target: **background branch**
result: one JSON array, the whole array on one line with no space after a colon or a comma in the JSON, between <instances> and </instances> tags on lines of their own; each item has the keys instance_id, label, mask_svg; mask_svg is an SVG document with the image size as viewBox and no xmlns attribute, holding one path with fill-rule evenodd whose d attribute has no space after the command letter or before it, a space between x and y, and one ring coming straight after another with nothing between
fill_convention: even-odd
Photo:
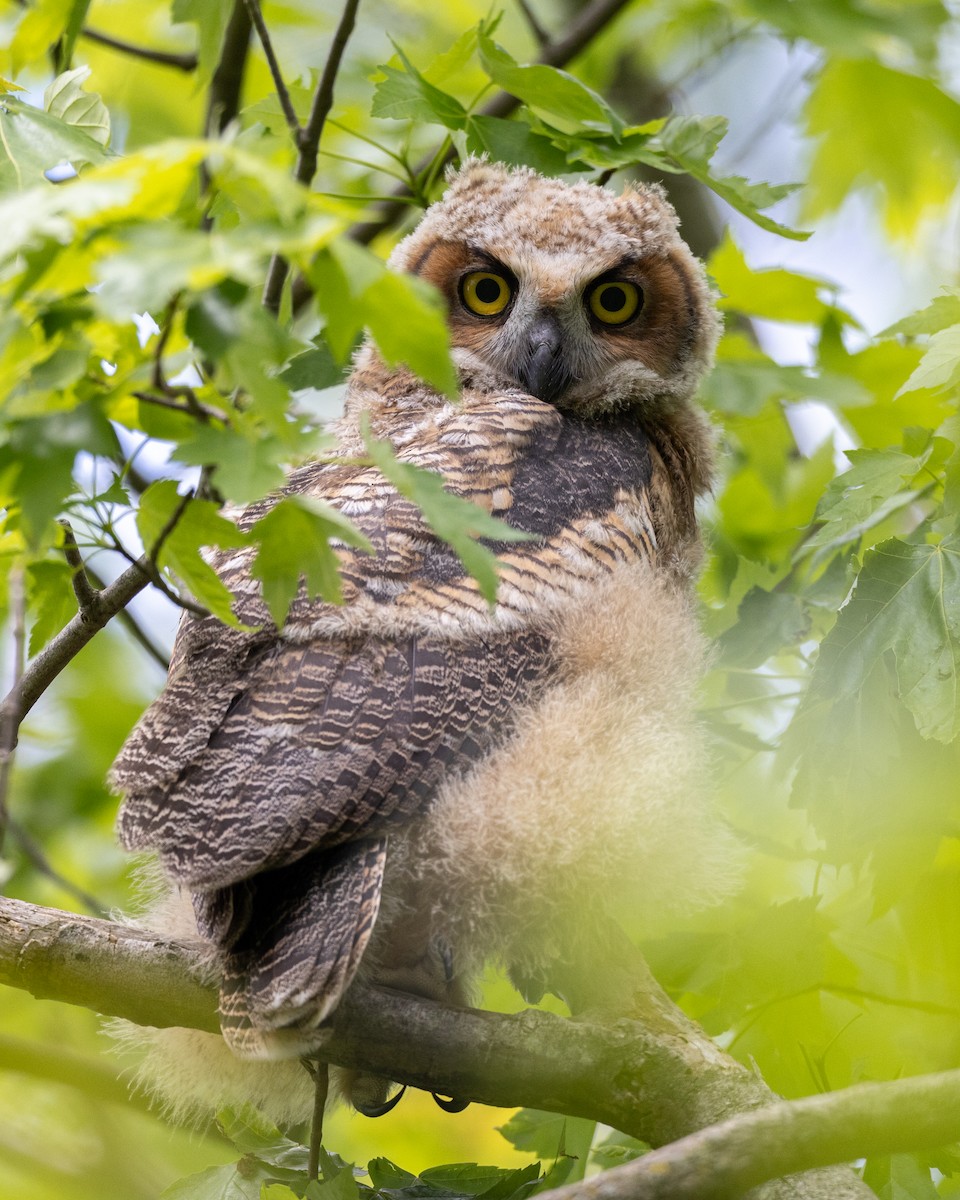
<instances>
[{"instance_id":1,"label":"background branch","mask_svg":"<svg viewBox=\"0 0 960 1200\"><path fill-rule=\"evenodd\" d=\"M287 87L284 80L258 0L245 0L250 17L264 52L271 74L280 104L294 139L295 145L299 148L302 130Z\"/></svg>"},{"instance_id":2,"label":"background branch","mask_svg":"<svg viewBox=\"0 0 960 1200\"><path fill-rule=\"evenodd\" d=\"M20 1039L0 1033L0 1069L75 1087L91 1099L146 1111L150 1108L145 1098L131 1091L126 1082L112 1069L98 1059L71 1051L62 1046L46 1047L33 1040Z\"/></svg>"},{"instance_id":3,"label":"background branch","mask_svg":"<svg viewBox=\"0 0 960 1200\"><path fill-rule=\"evenodd\" d=\"M518 5L533 35L540 46L544 47L548 45L550 40L549 34L539 20L528 0L518 0Z\"/></svg>"},{"instance_id":4,"label":"background branch","mask_svg":"<svg viewBox=\"0 0 960 1200\"><path fill-rule=\"evenodd\" d=\"M209 138L220 136L239 113L244 78L249 51L252 26L250 16L244 0L235 0L224 35L220 58L210 83L204 120L204 135ZM206 195L210 192L210 176L205 161L200 168L201 191ZM212 218L207 208L200 226L208 231L212 226Z\"/></svg>"},{"instance_id":5,"label":"background branch","mask_svg":"<svg viewBox=\"0 0 960 1200\"><path fill-rule=\"evenodd\" d=\"M76 900L84 908L94 915L101 916L106 914L108 909L93 895L56 870L47 858L39 844L18 821L8 815L7 820L7 830L10 837L15 840L23 856L39 873Z\"/></svg>"},{"instance_id":6,"label":"background branch","mask_svg":"<svg viewBox=\"0 0 960 1200\"><path fill-rule=\"evenodd\" d=\"M123 54L161 65L169 66L190 74L197 68L198 62L197 54L163 51L137 45L85 26L81 31L82 37Z\"/></svg>"},{"instance_id":7,"label":"background branch","mask_svg":"<svg viewBox=\"0 0 960 1200\"><path fill-rule=\"evenodd\" d=\"M235 0L224 35L220 59L211 80L205 122L205 132L207 136L216 136L223 133L239 112L243 82L248 55L252 25L244 0Z\"/></svg>"},{"instance_id":8,"label":"background branch","mask_svg":"<svg viewBox=\"0 0 960 1200\"><path fill-rule=\"evenodd\" d=\"M309 187L316 173L319 148L325 122L333 102L334 86L347 42L354 28L359 0L346 1L312 104L306 126L299 133L297 140L299 154L294 176L297 181ZM262 303L267 310L275 314L279 312L281 296L288 271L288 264L280 255L274 255L270 263L263 293Z\"/></svg>"},{"instance_id":9,"label":"background branch","mask_svg":"<svg viewBox=\"0 0 960 1200\"><path fill-rule=\"evenodd\" d=\"M514 1015L451 1008L389 990L354 985L339 1008L323 1055L332 1062L444 1094L501 1106L525 1105L599 1120L656 1145L664 1145L733 1114L770 1105L773 1096L758 1077L725 1054L661 993L636 1002L653 1013L651 1025L629 1017L568 1019L533 1010ZM148 1025L217 1030L216 993L199 950L144 930L7 900L0 900L0 982L25 989L40 998L61 1000ZM859 1200L872 1195L849 1170L833 1169L767 1185L761 1193L765 1200ZM622 967L613 992L624 995ZM641 989L658 988L646 977Z\"/></svg>"}]
</instances>

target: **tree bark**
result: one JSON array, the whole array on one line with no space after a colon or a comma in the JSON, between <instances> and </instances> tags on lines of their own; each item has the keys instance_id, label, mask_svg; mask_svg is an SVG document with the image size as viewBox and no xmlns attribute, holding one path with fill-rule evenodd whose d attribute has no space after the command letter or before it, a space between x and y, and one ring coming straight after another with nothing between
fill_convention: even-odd
<instances>
[{"instance_id":1,"label":"tree bark","mask_svg":"<svg viewBox=\"0 0 960 1200\"><path fill-rule=\"evenodd\" d=\"M734 1115L768 1106L776 1099L760 1078L724 1053L668 999L637 961L622 961L599 977L596 963L566 981L565 989L582 1015L571 1019L533 1010L514 1015L451 1008L384 989L354 985L337 1011L322 1055L332 1063L373 1073L446 1095L499 1106L528 1106L596 1119L660 1147ZM148 1026L186 1026L216 1032L216 989L198 945L181 944L140 928L0 899L0 982L29 991L38 998L65 1001ZM860 1200L873 1194L848 1169L832 1168L766 1184L753 1195L764 1200Z\"/></svg>"}]
</instances>

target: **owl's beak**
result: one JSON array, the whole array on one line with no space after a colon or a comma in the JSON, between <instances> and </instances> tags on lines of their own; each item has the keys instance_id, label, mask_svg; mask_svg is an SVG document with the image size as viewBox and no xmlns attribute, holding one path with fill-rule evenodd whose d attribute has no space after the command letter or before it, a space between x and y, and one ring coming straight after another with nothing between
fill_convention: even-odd
<instances>
[{"instance_id":1,"label":"owl's beak","mask_svg":"<svg viewBox=\"0 0 960 1200\"><path fill-rule=\"evenodd\" d=\"M563 341L563 332L555 315L551 312L543 312L537 316L528 331L517 373L518 379L527 392L546 402L554 401L565 389L571 381L571 375L565 363L562 351Z\"/></svg>"}]
</instances>

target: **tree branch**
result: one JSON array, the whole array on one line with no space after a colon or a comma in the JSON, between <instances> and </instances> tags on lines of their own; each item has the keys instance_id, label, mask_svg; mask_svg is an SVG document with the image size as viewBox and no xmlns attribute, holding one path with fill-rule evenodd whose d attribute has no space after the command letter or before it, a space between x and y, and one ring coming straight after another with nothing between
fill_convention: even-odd
<instances>
[{"instance_id":1,"label":"tree branch","mask_svg":"<svg viewBox=\"0 0 960 1200\"><path fill-rule=\"evenodd\" d=\"M10 691L0 706L0 855L2 855L9 820L8 799L9 787L20 721L17 702L23 678L26 642L25 613L26 604L24 571L22 565L16 564L11 571L9 578L10 607L13 624L13 679Z\"/></svg>"},{"instance_id":2,"label":"tree branch","mask_svg":"<svg viewBox=\"0 0 960 1200\"><path fill-rule=\"evenodd\" d=\"M61 518L58 522L63 532L64 543L63 548L64 556L73 573L72 584L80 613L94 612L99 601L97 590L88 576L72 527L67 519Z\"/></svg>"},{"instance_id":3,"label":"tree branch","mask_svg":"<svg viewBox=\"0 0 960 1200\"><path fill-rule=\"evenodd\" d=\"M264 51L280 104L294 139L295 144L299 149L302 129L291 99L289 91L285 83L261 9L259 0L245 0L250 17Z\"/></svg>"},{"instance_id":4,"label":"tree branch","mask_svg":"<svg viewBox=\"0 0 960 1200\"><path fill-rule=\"evenodd\" d=\"M74 1087L83 1092L92 1099L148 1111L149 1106L144 1098L134 1093L115 1071L97 1059L76 1053L59 1044L53 1047L0 1033L0 1071L9 1071Z\"/></svg>"},{"instance_id":5,"label":"tree branch","mask_svg":"<svg viewBox=\"0 0 960 1200\"><path fill-rule=\"evenodd\" d=\"M244 73L248 56L251 30L251 21L244 0L236 0L225 30L220 60L211 80L204 129L208 137L219 136L235 118L239 112Z\"/></svg>"},{"instance_id":6,"label":"tree branch","mask_svg":"<svg viewBox=\"0 0 960 1200\"><path fill-rule=\"evenodd\" d=\"M168 396L142 391L134 391L130 394L140 401L154 406L161 407L189 416L198 417L204 424L211 420L215 420L229 426L231 422L229 415L224 411L202 403L194 396L194 403L182 403Z\"/></svg>"},{"instance_id":7,"label":"tree branch","mask_svg":"<svg viewBox=\"0 0 960 1200\"><path fill-rule=\"evenodd\" d=\"M170 66L189 74L197 69L198 62L197 54L163 51L137 45L85 26L80 32L82 37L118 52L160 65Z\"/></svg>"},{"instance_id":8,"label":"tree branch","mask_svg":"<svg viewBox=\"0 0 960 1200\"><path fill-rule=\"evenodd\" d=\"M518 0L518 5L536 41L541 48L548 46L550 41L550 35L539 20L528 0Z\"/></svg>"},{"instance_id":9,"label":"tree branch","mask_svg":"<svg viewBox=\"0 0 960 1200\"><path fill-rule=\"evenodd\" d=\"M655 1014L649 1025L624 1017L569 1019L533 1010L514 1015L451 1008L389 990L355 984L339 1007L322 1054L332 1062L443 1094L500 1106L525 1105L600 1120L655 1145L664 1145L735 1113L770 1105L772 1095L757 1076L724 1054L711 1039L661 994L643 1002ZM149 931L0 898L0 982L27 990L37 997L65 1001L147 1025L217 1030L216 995L198 947L175 942ZM862 1200L872 1194L849 1171L836 1169L770 1185L761 1192L765 1200Z\"/></svg>"},{"instance_id":10,"label":"tree branch","mask_svg":"<svg viewBox=\"0 0 960 1200\"><path fill-rule=\"evenodd\" d=\"M954 1142L960 1131L960 1069L882 1083L865 1083L839 1091L772 1105L704 1129L621 1167L615 1168L584 1182L543 1193L545 1200L726 1200L772 1178L861 1157L907 1152Z\"/></svg>"},{"instance_id":11,"label":"tree branch","mask_svg":"<svg viewBox=\"0 0 960 1200\"><path fill-rule=\"evenodd\" d=\"M124 608L117 614L117 618L137 642L165 673L169 668L169 658L165 651L153 641L147 632L139 623L128 608ZM96 588L102 591L106 585L102 578L88 566L86 570L91 581Z\"/></svg>"},{"instance_id":12,"label":"tree branch","mask_svg":"<svg viewBox=\"0 0 960 1200\"><path fill-rule=\"evenodd\" d=\"M97 606L77 614L44 648L27 666L18 686L10 691L3 704L13 704L17 727L49 685L87 643L151 581L151 563L144 556L137 560L111 584L97 595Z\"/></svg>"},{"instance_id":13,"label":"tree branch","mask_svg":"<svg viewBox=\"0 0 960 1200\"><path fill-rule=\"evenodd\" d=\"M20 823L8 815L7 820L7 829L10 835L17 843L23 855L35 869L94 915L102 916L109 910L90 893L80 887L54 868L45 855L40 846Z\"/></svg>"},{"instance_id":14,"label":"tree branch","mask_svg":"<svg viewBox=\"0 0 960 1200\"><path fill-rule=\"evenodd\" d=\"M319 145L327 116L332 106L335 83L345 48L354 27L360 0L346 0L312 104L306 127L299 131L297 139L299 154L294 176L297 181L308 187L316 174ZM279 311L281 297L289 266L281 255L274 255L270 263L262 297L263 307L276 315Z\"/></svg>"}]
</instances>

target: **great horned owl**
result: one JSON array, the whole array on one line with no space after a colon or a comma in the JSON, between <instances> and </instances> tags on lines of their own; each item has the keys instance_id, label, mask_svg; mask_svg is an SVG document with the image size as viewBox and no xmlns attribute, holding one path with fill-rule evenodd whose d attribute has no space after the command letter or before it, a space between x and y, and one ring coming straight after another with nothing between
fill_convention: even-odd
<instances>
[{"instance_id":1,"label":"great horned owl","mask_svg":"<svg viewBox=\"0 0 960 1200\"><path fill-rule=\"evenodd\" d=\"M586 182L565 183L482 161L470 161L392 255L391 266L432 282L445 297L462 396L452 403L366 345L358 354L337 432L343 463L312 463L292 473L285 489L335 504L369 538L375 554L339 546L346 603L339 607L299 595L280 631L273 625L251 572L252 550L221 551L212 562L233 594L244 631L189 613L183 618L166 687L132 734L113 769L113 783L126 795L118 826L125 847L154 849L176 894L189 894L197 927L222 968L220 1015L229 1054L200 1080L173 1033L157 1033L148 1069L176 1105L205 1090L214 1104L234 1090L291 1118L310 1092L240 1059L294 1058L322 1046L324 1025L359 968L380 982L461 1004L485 959L498 959L521 977L569 949L586 914L620 907L658 914L710 902L731 884L731 841L703 799L703 758L691 711L701 651L686 592L699 551L693 500L709 485L712 439L691 397L715 350L718 321L702 268L679 237L675 215L659 188L628 189L620 197ZM525 543L500 545L500 581L495 608L414 506L363 460L361 416L403 461L440 472L446 488L533 536ZM353 1099L369 1109L382 1098L377 1081L353 1079ZM246 509L239 523L248 527L276 501L271 497ZM188 1034L194 1048L211 1035Z\"/></svg>"}]
</instances>

